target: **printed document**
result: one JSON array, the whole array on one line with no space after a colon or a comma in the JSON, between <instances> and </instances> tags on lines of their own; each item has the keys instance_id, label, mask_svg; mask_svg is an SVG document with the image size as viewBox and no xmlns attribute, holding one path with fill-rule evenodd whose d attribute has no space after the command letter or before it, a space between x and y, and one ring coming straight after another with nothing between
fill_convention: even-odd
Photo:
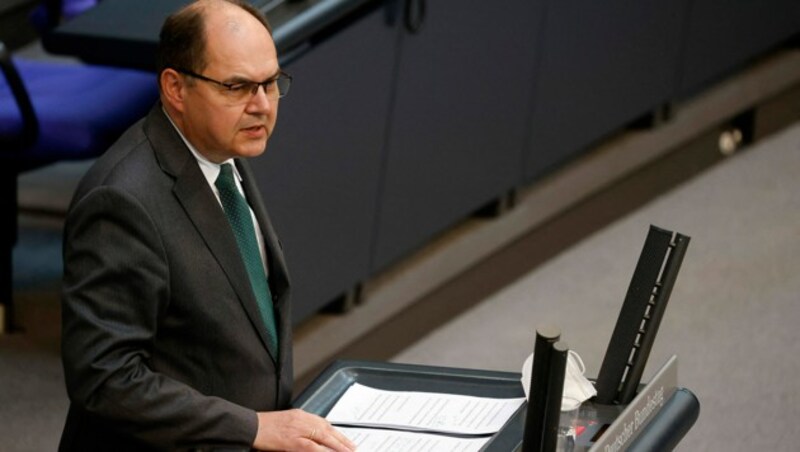
<instances>
[{"instance_id":1,"label":"printed document","mask_svg":"<svg viewBox=\"0 0 800 452\"><path fill-rule=\"evenodd\" d=\"M524 397L507 399L478 397L440 393L393 391L381 390L354 383L337 402L326 417L332 424L339 425L388 428L392 429L426 431L459 435L490 435L498 432L524 401Z\"/></svg>"},{"instance_id":2,"label":"printed document","mask_svg":"<svg viewBox=\"0 0 800 452\"><path fill-rule=\"evenodd\" d=\"M440 452L444 451L453 452L477 452L492 438L487 436L473 437L454 437L423 433L392 430L361 428L335 427L355 443L359 452Z\"/></svg>"}]
</instances>

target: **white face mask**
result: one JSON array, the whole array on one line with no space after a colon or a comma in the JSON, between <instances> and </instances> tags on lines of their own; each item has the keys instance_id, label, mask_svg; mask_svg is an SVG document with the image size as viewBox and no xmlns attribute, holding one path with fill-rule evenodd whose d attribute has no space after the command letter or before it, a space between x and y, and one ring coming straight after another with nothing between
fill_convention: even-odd
<instances>
[{"instance_id":1,"label":"white face mask","mask_svg":"<svg viewBox=\"0 0 800 452\"><path fill-rule=\"evenodd\" d=\"M579 400L583 402L596 395L597 392L592 383L584 376L585 368L583 361L576 352L569 350L565 374L563 397L568 396ZM529 398L530 388L529 388L533 362L533 353L525 361L522 367L522 374L521 381L526 397Z\"/></svg>"}]
</instances>

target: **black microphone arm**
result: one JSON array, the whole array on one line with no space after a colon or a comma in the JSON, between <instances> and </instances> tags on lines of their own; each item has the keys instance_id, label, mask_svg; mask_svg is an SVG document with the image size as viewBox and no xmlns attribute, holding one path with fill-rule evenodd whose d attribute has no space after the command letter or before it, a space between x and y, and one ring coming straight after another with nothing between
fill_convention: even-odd
<instances>
[{"instance_id":1,"label":"black microphone arm","mask_svg":"<svg viewBox=\"0 0 800 452\"><path fill-rule=\"evenodd\" d=\"M597 390L596 402L603 404L627 404L633 399L637 392L638 387L688 245L691 237L659 228L651 226L630 284L595 385Z\"/></svg>"}]
</instances>

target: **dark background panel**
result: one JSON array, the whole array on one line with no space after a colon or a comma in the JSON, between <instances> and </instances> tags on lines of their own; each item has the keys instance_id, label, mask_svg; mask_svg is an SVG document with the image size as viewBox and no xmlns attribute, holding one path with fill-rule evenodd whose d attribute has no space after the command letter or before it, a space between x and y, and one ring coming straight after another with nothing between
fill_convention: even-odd
<instances>
[{"instance_id":1,"label":"dark background panel","mask_svg":"<svg viewBox=\"0 0 800 452\"><path fill-rule=\"evenodd\" d=\"M733 70L792 36L800 32L800 0L693 0L686 20L685 47L679 89L680 95L686 95L701 88Z\"/></svg>"},{"instance_id":2,"label":"dark background panel","mask_svg":"<svg viewBox=\"0 0 800 452\"><path fill-rule=\"evenodd\" d=\"M681 40L681 25L687 5L685 0L664 2L660 0L611 0L600 2L581 0L548 0L546 8L545 24L540 40L540 57L537 62L530 136L527 152L526 177L529 181L541 176L593 142L666 102L673 92Z\"/></svg>"},{"instance_id":3,"label":"dark background panel","mask_svg":"<svg viewBox=\"0 0 800 452\"><path fill-rule=\"evenodd\" d=\"M531 84L533 56L530 44L534 31L533 4L528 0L505 1L499 10L497 3L453 0L427 1L427 12L423 26L416 35L404 29L394 106L392 113L380 209L380 216L373 269L379 270L518 183L521 179L520 162L525 133L525 121Z\"/></svg>"}]
</instances>

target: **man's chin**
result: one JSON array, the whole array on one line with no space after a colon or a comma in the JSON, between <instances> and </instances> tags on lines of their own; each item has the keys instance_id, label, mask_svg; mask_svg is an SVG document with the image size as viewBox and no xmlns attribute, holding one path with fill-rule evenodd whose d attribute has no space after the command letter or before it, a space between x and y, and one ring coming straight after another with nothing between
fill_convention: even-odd
<instances>
[{"instance_id":1,"label":"man's chin","mask_svg":"<svg viewBox=\"0 0 800 452\"><path fill-rule=\"evenodd\" d=\"M265 152L267 145L267 140L265 139L263 140L259 140L251 141L247 143L240 147L237 153L240 157L246 157L246 158L259 156Z\"/></svg>"}]
</instances>

